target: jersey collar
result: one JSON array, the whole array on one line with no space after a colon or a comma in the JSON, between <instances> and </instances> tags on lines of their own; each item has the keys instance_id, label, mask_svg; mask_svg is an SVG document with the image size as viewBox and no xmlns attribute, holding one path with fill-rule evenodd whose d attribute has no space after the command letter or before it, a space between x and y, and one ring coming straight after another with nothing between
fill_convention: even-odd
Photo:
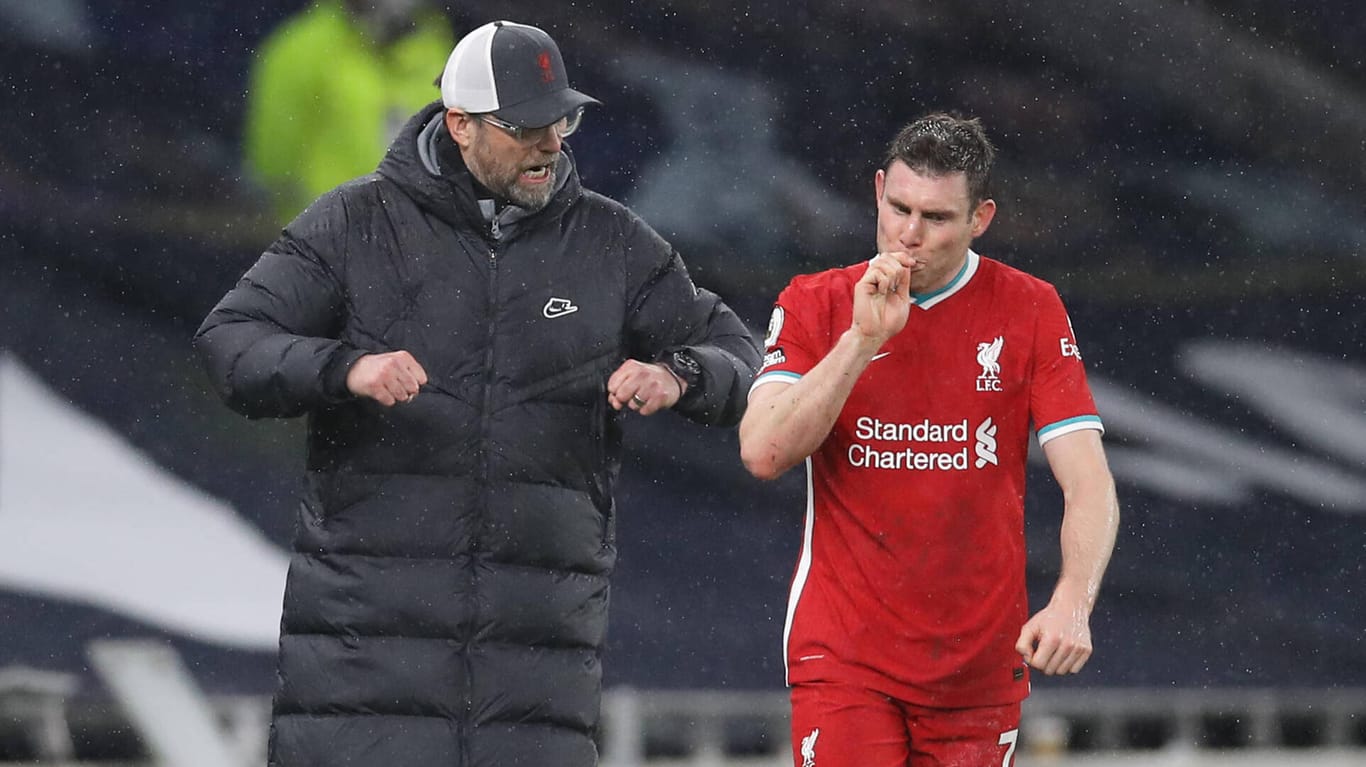
<instances>
[{"instance_id":1,"label":"jersey collar","mask_svg":"<svg viewBox=\"0 0 1366 767\"><path fill-rule=\"evenodd\" d=\"M942 288L928 293L918 294L912 294L910 297L913 304L927 310L955 294L968 284L980 265L980 256L969 248L964 264L957 274Z\"/></svg>"}]
</instances>

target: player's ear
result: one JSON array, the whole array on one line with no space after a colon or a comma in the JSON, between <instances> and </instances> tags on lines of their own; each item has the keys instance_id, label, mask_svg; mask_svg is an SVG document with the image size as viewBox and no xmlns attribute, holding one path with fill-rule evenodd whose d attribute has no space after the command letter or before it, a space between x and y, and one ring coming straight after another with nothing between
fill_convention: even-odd
<instances>
[{"instance_id":1,"label":"player's ear","mask_svg":"<svg viewBox=\"0 0 1366 767\"><path fill-rule=\"evenodd\" d=\"M980 236L986 231L995 215L996 207L995 201L991 199L987 199L978 204L972 215L972 232L971 236L975 238Z\"/></svg>"},{"instance_id":2,"label":"player's ear","mask_svg":"<svg viewBox=\"0 0 1366 767\"><path fill-rule=\"evenodd\" d=\"M878 169L875 175L875 203L880 202L883 196L883 192L885 187L886 174L884 169Z\"/></svg>"}]
</instances>

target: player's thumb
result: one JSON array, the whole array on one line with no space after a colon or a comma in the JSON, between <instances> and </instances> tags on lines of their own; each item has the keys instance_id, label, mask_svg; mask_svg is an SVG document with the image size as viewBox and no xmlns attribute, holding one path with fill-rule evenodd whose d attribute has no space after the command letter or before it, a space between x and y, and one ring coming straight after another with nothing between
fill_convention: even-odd
<instances>
[{"instance_id":1,"label":"player's thumb","mask_svg":"<svg viewBox=\"0 0 1366 767\"><path fill-rule=\"evenodd\" d=\"M911 273L909 268L902 266L897 271L895 286L895 291L898 296L909 299L910 291Z\"/></svg>"},{"instance_id":2,"label":"player's thumb","mask_svg":"<svg viewBox=\"0 0 1366 767\"><path fill-rule=\"evenodd\" d=\"M1020 654L1026 663L1031 660L1038 634L1031 621L1023 627L1015 646L1016 651Z\"/></svg>"}]
</instances>

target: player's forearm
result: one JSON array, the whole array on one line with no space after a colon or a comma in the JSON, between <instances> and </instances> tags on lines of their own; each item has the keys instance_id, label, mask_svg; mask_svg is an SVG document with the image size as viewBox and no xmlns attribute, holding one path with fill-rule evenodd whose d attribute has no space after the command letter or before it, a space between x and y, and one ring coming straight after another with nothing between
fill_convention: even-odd
<instances>
[{"instance_id":1,"label":"player's forearm","mask_svg":"<svg viewBox=\"0 0 1366 767\"><path fill-rule=\"evenodd\" d=\"M739 429L742 461L753 475L762 479L774 479L802 461L819 447L831 430L855 383L880 345L880 341L866 338L853 329L844 333L826 357L794 384L770 384L755 391ZM769 393L764 388L777 387Z\"/></svg>"},{"instance_id":2,"label":"player's forearm","mask_svg":"<svg viewBox=\"0 0 1366 767\"><path fill-rule=\"evenodd\" d=\"M1094 606L1116 539L1119 516L1118 505L1113 481L1107 470L1088 477L1075 488L1064 491L1065 510L1060 539L1062 558L1061 572L1054 596L1084 607L1088 615Z\"/></svg>"}]
</instances>

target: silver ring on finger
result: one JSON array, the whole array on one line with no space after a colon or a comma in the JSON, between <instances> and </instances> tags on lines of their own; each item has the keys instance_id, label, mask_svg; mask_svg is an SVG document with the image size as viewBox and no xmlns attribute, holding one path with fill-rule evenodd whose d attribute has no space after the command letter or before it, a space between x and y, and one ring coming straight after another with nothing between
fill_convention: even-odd
<instances>
[{"instance_id":1,"label":"silver ring on finger","mask_svg":"<svg viewBox=\"0 0 1366 767\"><path fill-rule=\"evenodd\" d=\"M642 399L637 393L631 397L631 401L638 406L636 407L642 407L646 405L646 400Z\"/></svg>"}]
</instances>

